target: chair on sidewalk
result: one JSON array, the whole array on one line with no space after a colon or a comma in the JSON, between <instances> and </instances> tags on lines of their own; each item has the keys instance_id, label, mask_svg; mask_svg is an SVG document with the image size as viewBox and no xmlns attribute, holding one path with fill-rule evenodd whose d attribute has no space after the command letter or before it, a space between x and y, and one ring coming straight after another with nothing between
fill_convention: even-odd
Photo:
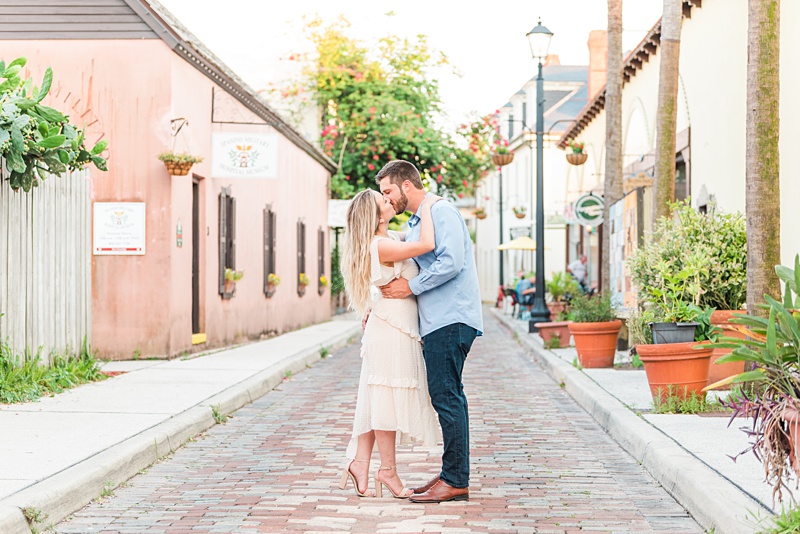
<instances>
[{"instance_id":1,"label":"chair on sidewalk","mask_svg":"<svg viewBox=\"0 0 800 534\"><path fill-rule=\"evenodd\" d=\"M517 296L515 288L503 288L504 299L503 300L503 314L509 314L513 317L516 317L519 308L519 304L517 300Z\"/></svg>"}]
</instances>

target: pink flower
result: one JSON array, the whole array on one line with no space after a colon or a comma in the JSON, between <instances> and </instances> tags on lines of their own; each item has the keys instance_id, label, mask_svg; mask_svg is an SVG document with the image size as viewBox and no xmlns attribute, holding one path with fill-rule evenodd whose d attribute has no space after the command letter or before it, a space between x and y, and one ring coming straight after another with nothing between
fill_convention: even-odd
<instances>
[{"instance_id":1,"label":"pink flower","mask_svg":"<svg viewBox=\"0 0 800 534\"><path fill-rule=\"evenodd\" d=\"M374 155L373 156L373 160L377 160L375 161L379 160L379 156L376 154Z\"/></svg>"},{"instance_id":2,"label":"pink flower","mask_svg":"<svg viewBox=\"0 0 800 534\"><path fill-rule=\"evenodd\" d=\"M371 163L370 162L367 166L370 171L371 171L375 170L375 166Z\"/></svg>"},{"instance_id":3,"label":"pink flower","mask_svg":"<svg viewBox=\"0 0 800 534\"><path fill-rule=\"evenodd\" d=\"M440 175L438 175L436 179L437 183L441 183L443 181L443 177Z\"/></svg>"},{"instance_id":4,"label":"pink flower","mask_svg":"<svg viewBox=\"0 0 800 534\"><path fill-rule=\"evenodd\" d=\"M369 108L369 113L374 114L376 111L376 107L373 106Z\"/></svg>"},{"instance_id":5,"label":"pink flower","mask_svg":"<svg viewBox=\"0 0 800 534\"><path fill-rule=\"evenodd\" d=\"M424 132L423 128L421 127L418 128L418 133L421 134Z\"/></svg>"}]
</instances>

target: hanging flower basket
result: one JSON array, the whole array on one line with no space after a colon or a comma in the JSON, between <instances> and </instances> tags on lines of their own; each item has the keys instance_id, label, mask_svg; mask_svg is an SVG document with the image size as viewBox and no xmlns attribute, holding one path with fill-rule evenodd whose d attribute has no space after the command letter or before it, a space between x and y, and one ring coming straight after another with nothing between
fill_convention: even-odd
<instances>
[{"instance_id":1,"label":"hanging flower basket","mask_svg":"<svg viewBox=\"0 0 800 534\"><path fill-rule=\"evenodd\" d=\"M473 211L473 213L477 219L484 219L488 216L483 208L478 208Z\"/></svg>"},{"instance_id":2,"label":"hanging flower basket","mask_svg":"<svg viewBox=\"0 0 800 534\"><path fill-rule=\"evenodd\" d=\"M510 153L496 153L492 154L491 158L494 165L499 166L504 166L510 164L514 158L514 154L509 152Z\"/></svg>"},{"instance_id":3,"label":"hanging flower basket","mask_svg":"<svg viewBox=\"0 0 800 534\"><path fill-rule=\"evenodd\" d=\"M578 166L584 164L588 158L588 154L584 153L569 153L565 155L567 160L570 164Z\"/></svg>"},{"instance_id":4,"label":"hanging flower basket","mask_svg":"<svg viewBox=\"0 0 800 534\"><path fill-rule=\"evenodd\" d=\"M184 176L188 174L192 166L196 163L202 162L203 158L184 153L165 152L158 155L158 159L163 162L169 174L173 176Z\"/></svg>"},{"instance_id":5,"label":"hanging flower basket","mask_svg":"<svg viewBox=\"0 0 800 534\"><path fill-rule=\"evenodd\" d=\"M526 208L521 206L520 207L516 207L512 208L515 216L519 219L524 219L526 216Z\"/></svg>"},{"instance_id":6,"label":"hanging flower basket","mask_svg":"<svg viewBox=\"0 0 800 534\"><path fill-rule=\"evenodd\" d=\"M188 175L191 168L194 164L190 162L163 162L169 174L173 176L183 176Z\"/></svg>"}]
</instances>

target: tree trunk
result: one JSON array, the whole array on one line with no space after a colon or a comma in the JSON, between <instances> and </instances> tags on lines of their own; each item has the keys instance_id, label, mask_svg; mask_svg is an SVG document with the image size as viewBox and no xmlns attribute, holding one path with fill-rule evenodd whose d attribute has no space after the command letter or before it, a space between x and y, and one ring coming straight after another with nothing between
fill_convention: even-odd
<instances>
[{"instance_id":1,"label":"tree trunk","mask_svg":"<svg viewBox=\"0 0 800 534\"><path fill-rule=\"evenodd\" d=\"M747 241L747 308L749 313L764 314L755 305L762 302L765 294L780 299L780 285L773 266L780 264L780 175L779 152L779 94L780 42L779 37L780 15L780 0L749 0L748 34L746 155L746 219Z\"/></svg>"},{"instance_id":2,"label":"tree trunk","mask_svg":"<svg viewBox=\"0 0 800 534\"><path fill-rule=\"evenodd\" d=\"M604 218L605 230L602 234L602 243L601 286L602 290L610 290L610 280L611 260L614 256L610 249L611 232L610 231L609 212L611 205L623 197L622 176L622 111L621 107L623 75L622 58L622 0L608 0L608 28L607 81L605 97L606 126L604 186Z\"/></svg>"},{"instance_id":3,"label":"tree trunk","mask_svg":"<svg viewBox=\"0 0 800 534\"><path fill-rule=\"evenodd\" d=\"M680 41L682 18L682 0L664 0L659 51L660 59L660 67L657 120L655 175L654 187L655 199L653 210L653 220L669 215L669 205L675 198L676 133L679 75Z\"/></svg>"}]
</instances>

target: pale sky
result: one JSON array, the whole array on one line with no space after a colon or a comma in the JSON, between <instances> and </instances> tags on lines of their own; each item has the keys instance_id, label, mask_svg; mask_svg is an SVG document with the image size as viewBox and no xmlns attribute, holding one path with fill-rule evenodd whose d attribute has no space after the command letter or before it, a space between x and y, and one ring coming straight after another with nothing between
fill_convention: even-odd
<instances>
[{"instance_id":1,"label":"pale sky","mask_svg":"<svg viewBox=\"0 0 800 534\"><path fill-rule=\"evenodd\" d=\"M250 0L160 0L163 5L247 83L256 90L264 88L268 82L279 82L291 76L291 62L279 60L291 53L310 49L301 36L302 17L318 15L329 21L343 14L351 23L350 35L370 43L387 34L413 37L419 34L427 35L430 47L445 53L462 75L457 77L446 72L436 73L445 110L453 124L463 122L473 110L483 115L499 108L535 74L535 67L525 35L541 18L543 24L554 34L549 53L559 55L562 64L583 65L588 63L587 39L590 30L606 28L606 0L508 0L496 3L479 0L470 7L451 2L431 0L371 0L284 0L280 1ZM631 50L659 18L663 0L623 0L623 49Z\"/></svg>"}]
</instances>

